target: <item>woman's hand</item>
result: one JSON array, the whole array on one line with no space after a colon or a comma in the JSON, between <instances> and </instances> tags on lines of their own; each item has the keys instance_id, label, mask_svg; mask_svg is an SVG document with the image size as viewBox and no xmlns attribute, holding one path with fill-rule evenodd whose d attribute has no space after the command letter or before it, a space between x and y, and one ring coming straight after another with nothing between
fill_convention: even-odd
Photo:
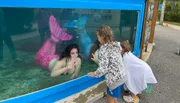
<instances>
[{"instance_id":1,"label":"woman's hand","mask_svg":"<svg viewBox=\"0 0 180 103\"><path fill-rule=\"evenodd\" d=\"M74 73L71 78L72 79L74 79L78 77L78 75Z\"/></svg>"},{"instance_id":2,"label":"woman's hand","mask_svg":"<svg viewBox=\"0 0 180 103\"><path fill-rule=\"evenodd\" d=\"M89 72L88 74L89 76L94 77L95 73L94 75L94 72Z\"/></svg>"},{"instance_id":3,"label":"woman's hand","mask_svg":"<svg viewBox=\"0 0 180 103\"><path fill-rule=\"evenodd\" d=\"M91 61L92 59L95 63L97 60L97 59L94 53L92 53L93 58L92 56Z\"/></svg>"},{"instance_id":4,"label":"woman's hand","mask_svg":"<svg viewBox=\"0 0 180 103\"><path fill-rule=\"evenodd\" d=\"M75 63L76 65L75 59L70 59L70 61L68 63L67 68L70 69L74 69L75 67Z\"/></svg>"}]
</instances>

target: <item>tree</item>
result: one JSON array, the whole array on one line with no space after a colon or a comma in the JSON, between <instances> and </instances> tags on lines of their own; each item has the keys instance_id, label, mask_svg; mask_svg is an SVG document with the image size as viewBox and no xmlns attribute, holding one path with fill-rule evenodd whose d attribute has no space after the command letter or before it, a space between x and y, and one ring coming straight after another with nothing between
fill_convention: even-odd
<instances>
[{"instance_id":1,"label":"tree","mask_svg":"<svg viewBox=\"0 0 180 103\"><path fill-rule=\"evenodd\" d=\"M160 20L159 24L162 25L163 25L164 17L165 8L166 4L166 0L163 0L163 4L162 7Z\"/></svg>"},{"instance_id":2,"label":"tree","mask_svg":"<svg viewBox=\"0 0 180 103\"><path fill-rule=\"evenodd\" d=\"M176 10L176 1L174 0L172 0L172 8L171 8L174 13Z\"/></svg>"}]
</instances>

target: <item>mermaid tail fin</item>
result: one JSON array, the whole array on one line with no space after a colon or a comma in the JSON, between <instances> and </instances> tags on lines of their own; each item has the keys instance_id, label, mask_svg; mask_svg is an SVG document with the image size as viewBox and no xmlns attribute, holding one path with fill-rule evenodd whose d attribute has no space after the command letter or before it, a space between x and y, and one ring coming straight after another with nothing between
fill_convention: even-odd
<instances>
[{"instance_id":1,"label":"mermaid tail fin","mask_svg":"<svg viewBox=\"0 0 180 103\"><path fill-rule=\"evenodd\" d=\"M69 27L74 28L78 27L77 28L81 29L85 28L85 25L88 19L86 16L82 16L84 17L80 17L78 20L70 21L64 24L64 27L68 27L67 28Z\"/></svg>"},{"instance_id":2,"label":"mermaid tail fin","mask_svg":"<svg viewBox=\"0 0 180 103\"><path fill-rule=\"evenodd\" d=\"M67 33L59 26L58 22L53 15L51 15L49 21L50 29L51 33L51 37L55 42L62 41L67 41L72 39L72 36Z\"/></svg>"},{"instance_id":3,"label":"mermaid tail fin","mask_svg":"<svg viewBox=\"0 0 180 103\"><path fill-rule=\"evenodd\" d=\"M80 41L83 47L84 55L87 57L89 57L90 47L92 43L92 41L86 31L85 28L86 22L87 24L88 17L84 16L82 18L81 16L78 20L70 21L64 24L64 27L71 28L78 28L80 31L81 32L80 37Z\"/></svg>"}]
</instances>

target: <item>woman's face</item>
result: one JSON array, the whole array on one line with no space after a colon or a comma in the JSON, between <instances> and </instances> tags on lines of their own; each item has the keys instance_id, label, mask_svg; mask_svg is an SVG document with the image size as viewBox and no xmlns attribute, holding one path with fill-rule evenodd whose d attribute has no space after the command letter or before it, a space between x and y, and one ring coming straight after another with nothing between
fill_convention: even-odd
<instances>
[{"instance_id":1,"label":"woman's face","mask_svg":"<svg viewBox=\"0 0 180 103\"><path fill-rule=\"evenodd\" d=\"M70 53L71 58L77 58L78 56L78 52L77 48L73 48Z\"/></svg>"},{"instance_id":2,"label":"woman's face","mask_svg":"<svg viewBox=\"0 0 180 103\"><path fill-rule=\"evenodd\" d=\"M96 32L98 40L100 43L101 44L105 43L104 42L103 37L99 35L99 32Z\"/></svg>"}]
</instances>

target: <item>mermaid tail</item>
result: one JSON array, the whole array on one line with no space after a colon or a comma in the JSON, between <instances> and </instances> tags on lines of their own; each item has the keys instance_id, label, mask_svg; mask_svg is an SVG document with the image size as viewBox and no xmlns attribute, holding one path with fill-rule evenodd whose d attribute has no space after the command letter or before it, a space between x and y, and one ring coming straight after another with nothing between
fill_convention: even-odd
<instances>
[{"instance_id":1,"label":"mermaid tail","mask_svg":"<svg viewBox=\"0 0 180 103\"><path fill-rule=\"evenodd\" d=\"M82 16L84 17L80 17L78 20L70 21L64 24L64 27L69 28L76 28L77 27L79 29L84 29L85 27L85 25L88 19L86 16Z\"/></svg>"},{"instance_id":2,"label":"mermaid tail","mask_svg":"<svg viewBox=\"0 0 180 103\"><path fill-rule=\"evenodd\" d=\"M56 45L57 42L60 41L67 41L72 39L72 36L68 34L61 28L60 27L57 21L54 17L55 16L51 15L49 21L50 28L51 34L51 38L48 39L40 49L36 55L35 58L35 62L45 69L48 70L49 70L49 65L50 61L52 61L54 59L56 59L60 57L57 55L55 55Z\"/></svg>"},{"instance_id":3,"label":"mermaid tail","mask_svg":"<svg viewBox=\"0 0 180 103\"><path fill-rule=\"evenodd\" d=\"M80 35L80 41L83 46L84 54L87 58L89 56L90 48L90 47L92 43L92 41L86 31L85 28L86 23L88 19L86 16L82 16L84 17L81 17L77 20L71 21L64 24L64 27L78 28L79 29L81 34Z\"/></svg>"},{"instance_id":4,"label":"mermaid tail","mask_svg":"<svg viewBox=\"0 0 180 103\"><path fill-rule=\"evenodd\" d=\"M80 41L83 47L85 56L88 58L90 54L90 49L92 42L91 38L90 40L88 33L87 35L87 32L84 32L84 33L80 35Z\"/></svg>"},{"instance_id":5,"label":"mermaid tail","mask_svg":"<svg viewBox=\"0 0 180 103\"><path fill-rule=\"evenodd\" d=\"M49 65L50 61L54 59L60 57L57 55L55 55L56 45L56 43L50 39L47 39L43 46L41 48L36 55L35 58L36 63L42 67L47 70L49 70Z\"/></svg>"},{"instance_id":6,"label":"mermaid tail","mask_svg":"<svg viewBox=\"0 0 180 103\"><path fill-rule=\"evenodd\" d=\"M67 41L72 39L72 36L67 33L59 26L58 22L53 15L51 15L49 21L50 28L51 32L51 37L55 42L62 41Z\"/></svg>"}]
</instances>

